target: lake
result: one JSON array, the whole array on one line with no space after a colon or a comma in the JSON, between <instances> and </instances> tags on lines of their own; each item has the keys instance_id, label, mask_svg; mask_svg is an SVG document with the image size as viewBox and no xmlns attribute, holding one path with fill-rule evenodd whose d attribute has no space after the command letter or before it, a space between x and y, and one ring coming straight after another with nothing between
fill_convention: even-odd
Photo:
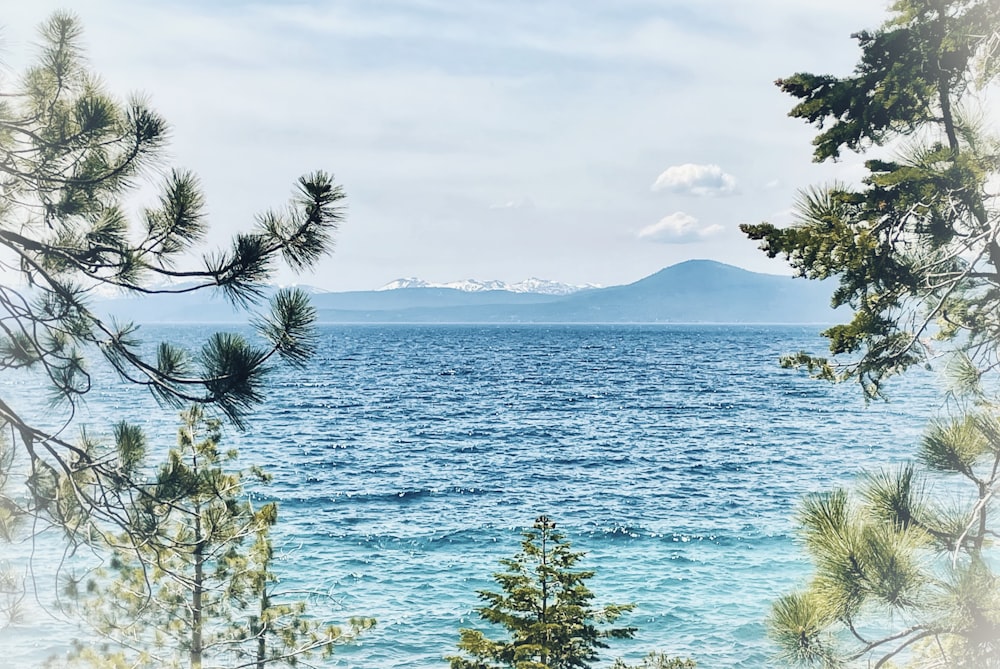
<instances>
[{"instance_id":1,"label":"lake","mask_svg":"<svg viewBox=\"0 0 1000 669\"><path fill-rule=\"evenodd\" d=\"M598 602L635 602L636 610L622 621L640 627L636 639L617 643L602 657L637 659L654 649L695 658L702 669L768 666L772 652L763 621L773 598L804 582L810 570L795 539L794 510L802 495L851 482L861 469L905 460L941 401L932 376L919 372L890 387L893 402L865 404L856 385L834 386L777 366L780 353L825 349L815 326L365 326L321 327L321 348L305 369L276 368L270 379L268 397L243 434L229 428L221 446L238 448L246 464L261 464L275 476L272 484L256 494L281 502L276 538L284 557L278 569L287 585L325 593L311 597L312 611L336 621L363 614L379 620L356 644L338 649L329 667L444 667L443 656L454 653L460 627L478 627L476 590L496 588L489 576L518 549L521 529L543 512L553 518L575 547L588 553L579 566L597 571L590 584ZM96 428L123 417L143 423L155 443L172 446L178 421L172 411L105 375L78 417ZM14 657L36 658L61 648L59 624L34 618L5 642ZM180 343L197 341L209 327L146 327L141 332ZM3 392L23 381L4 379Z\"/></svg>"}]
</instances>

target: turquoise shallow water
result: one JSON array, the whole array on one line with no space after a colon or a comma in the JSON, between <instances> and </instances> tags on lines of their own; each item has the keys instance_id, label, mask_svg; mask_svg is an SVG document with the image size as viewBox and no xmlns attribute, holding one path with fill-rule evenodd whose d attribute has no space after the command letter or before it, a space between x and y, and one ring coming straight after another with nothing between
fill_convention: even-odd
<instances>
[{"instance_id":1,"label":"turquoise shallow water","mask_svg":"<svg viewBox=\"0 0 1000 669\"><path fill-rule=\"evenodd\" d=\"M312 608L333 618L370 614L380 622L355 645L339 649L330 667L445 667L442 657L453 652L459 626L477 626L475 590L491 587L498 560L517 551L520 530L542 512L553 517L575 546L588 552L581 566L598 571L591 583L599 601L636 602L637 608L628 621L641 629L635 640L619 643L604 656L640 657L653 648L694 657L702 668L768 666L772 651L762 623L772 598L804 580L808 569L794 540L793 511L801 495L851 481L860 468L907 458L926 419L941 405L929 375L915 375L893 389L893 403L865 406L855 386L832 386L777 367L779 353L824 347L813 327L681 326L341 326L322 329L322 348L305 370L275 370L266 404L244 433L228 432L224 443L239 448L245 461L267 466L276 480L259 494L281 501L279 540L285 555L281 570L288 585L322 591ZM133 389L101 387L81 413L80 420L97 424L110 416L143 416L147 429L171 444L177 421ZM51 635L57 624L37 619L0 643L34 658L61 646ZM145 328L149 335L191 342L207 328Z\"/></svg>"}]
</instances>

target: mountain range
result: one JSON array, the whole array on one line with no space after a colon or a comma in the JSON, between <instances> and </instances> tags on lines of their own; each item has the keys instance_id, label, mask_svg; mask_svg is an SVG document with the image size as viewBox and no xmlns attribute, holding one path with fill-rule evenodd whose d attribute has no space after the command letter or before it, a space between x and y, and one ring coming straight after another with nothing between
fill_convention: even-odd
<instances>
[{"instance_id":1,"label":"mountain range","mask_svg":"<svg viewBox=\"0 0 1000 669\"><path fill-rule=\"evenodd\" d=\"M599 288L597 284L575 285L531 277L526 280L514 283L509 283L497 280L484 281L472 279L443 283L434 283L415 278L403 278L395 280L377 289L379 291L418 288L449 288L467 292L503 291L517 293L530 293L554 295L566 295L586 289Z\"/></svg>"},{"instance_id":2,"label":"mountain range","mask_svg":"<svg viewBox=\"0 0 1000 669\"><path fill-rule=\"evenodd\" d=\"M692 260L673 265L631 284L601 288L578 287L552 288L566 285L538 280L538 291L518 290L508 285L493 289L487 281L476 287L447 287L401 280L374 291L328 292L307 288L320 323L833 323L839 318L829 306L833 286L821 282L757 273L710 260ZM95 305L96 311L118 319L144 323L227 323L247 321L246 313L229 305L221 296L201 291L179 295L156 295L105 300Z\"/></svg>"}]
</instances>

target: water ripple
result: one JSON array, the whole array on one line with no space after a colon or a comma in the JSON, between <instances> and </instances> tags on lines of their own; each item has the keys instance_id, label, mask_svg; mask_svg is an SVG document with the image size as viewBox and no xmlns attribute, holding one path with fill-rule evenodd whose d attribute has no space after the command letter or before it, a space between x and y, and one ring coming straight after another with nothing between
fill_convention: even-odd
<instances>
[{"instance_id":1,"label":"water ripple","mask_svg":"<svg viewBox=\"0 0 1000 669\"><path fill-rule=\"evenodd\" d=\"M861 467L907 458L925 419L937 404L931 384L911 376L893 404L864 406L856 389L819 383L776 365L781 352L822 348L815 334L806 328L585 326L505 327L348 326L323 328L320 352L305 370L274 370L267 402L244 433L227 432L225 443L272 471L274 482L254 495L281 502L277 542L285 547L280 570L286 583L329 587L339 605L325 614L338 621L349 615L375 615L381 622L359 645L338 649L334 666L433 667L454 650L459 626L476 625L477 590L491 587L498 560L518 550L519 530L541 512L553 516L577 548L589 552L581 566L598 572L591 583L600 601L636 602L638 608L628 621L641 627L640 641L616 644L611 652L635 659L654 648L696 657L701 668L766 666L772 650L761 623L774 596L802 582L808 569L794 539L793 510L803 494L850 482ZM135 390L114 387L86 409L94 425L109 424L118 407L136 407ZM172 443L176 420L149 400L146 427L164 446ZM197 328L148 328L142 332L186 343Z\"/></svg>"}]
</instances>

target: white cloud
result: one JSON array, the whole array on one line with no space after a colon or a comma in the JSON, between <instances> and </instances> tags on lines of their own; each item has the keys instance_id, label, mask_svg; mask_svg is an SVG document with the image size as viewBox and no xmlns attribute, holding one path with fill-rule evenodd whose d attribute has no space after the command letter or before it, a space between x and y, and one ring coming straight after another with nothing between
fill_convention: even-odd
<instances>
[{"instance_id":1,"label":"white cloud","mask_svg":"<svg viewBox=\"0 0 1000 669\"><path fill-rule=\"evenodd\" d=\"M492 204L488 207L493 210L529 210L534 208L534 202L529 198L521 198L513 200Z\"/></svg>"},{"instance_id":2,"label":"white cloud","mask_svg":"<svg viewBox=\"0 0 1000 669\"><path fill-rule=\"evenodd\" d=\"M761 268L766 257L729 227L738 216L753 222L786 205L797 187L839 179L854 183L857 175L841 173L852 159L816 167L810 161L811 127L786 116L793 101L772 86L774 78L797 71L847 75L858 57L850 32L879 25L886 4L869 0L811 3L794 0L759 0L748 14L745 0L574 2L497 3L444 0L269 3L121 2L110 0L6 2L0 41L0 79L10 82L37 51L34 26L52 10L69 5L82 17L88 61L119 98L138 88L174 129L166 165L192 169L202 178L212 217L209 245L225 245L229 234L265 209L282 205L297 175L317 168L334 172L347 191L350 209L333 258L323 261L309 282L334 290L362 290L400 276L558 276L574 282L626 283L661 268L664 248L635 240L639 229L684 206L635 195L637 173L642 191L669 165L679 165L657 196L701 192L697 217L728 226L713 241L720 257ZM720 168L716 182L680 179L685 169L710 177L712 162L739 177L728 186ZM736 184L741 194L737 212L732 197L709 197ZM666 231L664 242L699 235ZM781 180L780 189L762 188L768 179ZM642 221L623 231L620 220Z\"/></svg>"},{"instance_id":3,"label":"white cloud","mask_svg":"<svg viewBox=\"0 0 1000 669\"><path fill-rule=\"evenodd\" d=\"M683 212L676 212L663 218L659 222L649 225L638 232L638 239L661 243L676 244L700 241L717 234L722 231L723 227L717 224L702 226L696 218Z\"/></svg>"},{"instance_id":4,"label":"white cloud","mask_svg":"<svg viewBox=\"0 0 1000 669\"><path fill-rule=\"evenodd\" d=\"M683 193L699 196L714 195L727 195L736 192L736 181L734 177L724 172L718 165L710 164L697 164L688 163L681 165L671 166L658 177L652 187L653 191L667 190L672 192Z\"/></svg>"}]
</instances>

